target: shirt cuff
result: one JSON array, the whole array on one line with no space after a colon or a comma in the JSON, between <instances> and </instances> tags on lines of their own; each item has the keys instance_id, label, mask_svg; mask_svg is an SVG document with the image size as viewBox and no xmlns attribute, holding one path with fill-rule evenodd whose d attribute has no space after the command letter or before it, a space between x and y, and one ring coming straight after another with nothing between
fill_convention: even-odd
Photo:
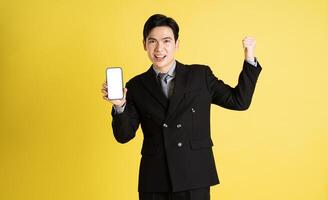
<instances>
[{"instance_id":1,"label":"shirt cuff","mask_svg":"<svg viewBox=\"0 0 328 200\"><path fill-rule=\"evenodd\" d=\"M121 106L115 105L113 106L115 111L115 114L119 114L123 113L126 105L126 103L125 103Z\"/></svg>"},{"instance_id":2,"label":"shirt cuff","mask_svg":"<svg viewBox=\"0 0 328 200\"><path fill-rule=\"evenodd\" d=\"M255 67L257 67L257 60L255 56L253 61L252 59L249 58L246 58L246 60L247 62Z\"/></svg>"}]
</instances>

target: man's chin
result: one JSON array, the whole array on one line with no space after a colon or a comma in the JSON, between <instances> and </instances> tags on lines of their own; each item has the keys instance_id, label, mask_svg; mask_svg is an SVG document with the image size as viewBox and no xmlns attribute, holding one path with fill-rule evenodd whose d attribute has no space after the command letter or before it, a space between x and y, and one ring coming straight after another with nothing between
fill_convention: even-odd
<instances>
[{"instance_id":1,"label":"man's chin","mask_svg":"<svg viewBox=\"0 0 328 200\"><path fill-rule=\"evenodd\" d=\"M169 64L167 63L163 63L153 62L153 65L157 67L158 68L163 68L167 66Z\"/></svg>"},{"instance_id":2,"label":"man's chin","mask_svg":"<svg viewBox=\"0 0 328 200\"><path fill-rule=\"evenodd\" d=\"M173 62L172 61L170 62L155 62L157 61L153 62L155 61L151 62L154 63L152 64L158 68L165 68L171 65L172 65Z\"/></svg>"}]
</instances>

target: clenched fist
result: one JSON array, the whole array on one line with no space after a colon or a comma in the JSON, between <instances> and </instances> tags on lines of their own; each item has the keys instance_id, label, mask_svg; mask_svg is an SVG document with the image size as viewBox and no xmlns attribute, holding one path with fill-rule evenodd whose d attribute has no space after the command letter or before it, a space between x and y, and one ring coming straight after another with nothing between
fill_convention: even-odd
<instances>
[{"instance_id":1,"label":"clenched fist","mask_svg":"<svg viewBox=\"0 0 328 200\"><path fill-rule=\"evenodd\" d=\"M247 59L254 60L255 56L255 50L256 42L254 38L249 36L246 36L242 41L245 55L245 59Z\"/></svg>"}]
</instances>

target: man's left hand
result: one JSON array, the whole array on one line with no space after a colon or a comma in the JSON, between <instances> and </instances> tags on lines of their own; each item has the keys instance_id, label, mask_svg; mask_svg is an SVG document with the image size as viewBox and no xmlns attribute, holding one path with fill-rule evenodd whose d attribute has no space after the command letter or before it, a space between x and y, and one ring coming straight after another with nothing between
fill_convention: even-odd
<instances>
[{"instance_id":1,"label":"man's left hand","mask_svg":"<svg viewBox=\"0 0 328 200\"><path fill-rule=\"evenodd\" d=\"M245 59L249 59L250 60L255 61L255 50L256 42L254 38L249 36L246 36L242 41L245 55Z\"/></svg>"}]
</instances>

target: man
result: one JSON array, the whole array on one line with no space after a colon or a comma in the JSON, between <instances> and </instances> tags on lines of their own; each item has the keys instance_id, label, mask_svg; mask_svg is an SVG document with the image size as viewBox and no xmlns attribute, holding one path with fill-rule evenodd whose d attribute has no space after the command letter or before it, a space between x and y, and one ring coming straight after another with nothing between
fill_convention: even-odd
<instances>
[{"instance_id":1,"label":"man","mask_svg":"<svg viewBox=\"0 0 328 200\"><path fill-rule=\"evenodd\" d=\"M140 200L157 200L161 199L186 200L210 200L210 186L219 184L212 148L213 144L210 132L210 107L212 103L228 109L237 110L246 110L250 105L256 82L262 68L254 56L255 40L247 36L243 41L243 46L245 53L245 59L242 70L239 76L238 85L234 88L217 79L208 66L200 65L185 65L175 60L175 53L178 47L179 26L173 19L159 14L150 17L145 23L143 33L143 45L152 65L147 71L135 77L128 81L124 90L124 98L120 100L108 100L107 95L107 87L106 82L103 87L104 98L113 104L112 116L113 118L112 125L114 136L119 143L126 143L134 137L140 123L144 137L141 153L142 157L140 162L138 191Z\"/></svg>"}]
</instances>

